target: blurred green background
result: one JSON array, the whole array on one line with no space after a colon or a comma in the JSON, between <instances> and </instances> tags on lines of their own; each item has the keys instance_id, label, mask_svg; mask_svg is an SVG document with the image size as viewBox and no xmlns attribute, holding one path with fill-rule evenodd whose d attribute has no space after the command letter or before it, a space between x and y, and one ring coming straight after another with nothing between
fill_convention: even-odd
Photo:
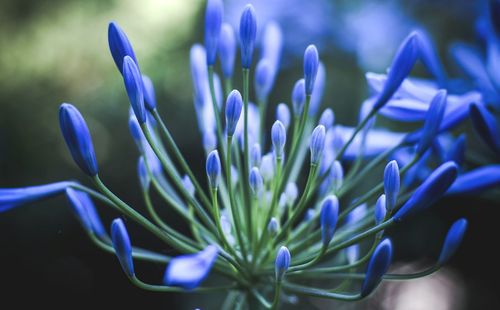
<instances>
[{"instance_id":1,"label":"blurred green background","mask_svg":"<svg viewBox=\"0 0 500 310\"><path fill-rule=\"evenodd\" d=\"M189 47L203 38L203 17L204 1L190 0L55 1L1 0L0 9L0 188L39 184L66 179L86 180L72 161L60 135L57 118L60 102L71 102L79 108L89 125L93 138L102 177L110 187L126 201L141 208L136 171L137 152L128 132L128 104L121 77L109 53L107 43L107 23L114 19L126 31L135 49L142 71L154 80L161 113L180 147L199 176L203 178L204 157L194 114L189 64ZM288 102L293 84L301 75L301 53L309 43L318 44L328 77L324 105L334 108L337 122L353 125L356 119L359 104L366 96L364 70L384 71L397 45L412 27L419 26L429 30L437 43L441 56L446 59L448 45L455 40L473 41L475 13L478 5L472 1L346 1L253 1L263 20L277 19L285 28L286 51L283 68L271 97L272 106L282 101ZM176 294L164 295L140 291L128 283L114 257L101 252L90 243L69 210L63 197L10 211L0 216L0 298L8 302L27 303L34 297L41 305L68 306L68 301L81 305L146 306L215 308L221 297L212 298ZM435 213L421 216L394 237L401 246L401 261L436 255L448 224L464 213L471 221L469 236L451 267L464 286L463 307L491 309L500 304L493 285L499 274L497 264L500 255L486 252L496 240L490 235L499 212L488 200L446 200ZM129 224L134 242L170 253L138 227ZM147 280L160 281L164 266L139 265ZM245 1L226 1L229 21L235 21ZM103 208L102 213L107 223L115 214ZM176 216L163 209L163 214L176 224ZM446 60L447 69L453 74L457 71L450 61ZM425 76L425 71L419 66L416 73ZM381 304L362 307L386 308ZM352 306L336 305L339 309Z\"/></svg>"}]
</instances>

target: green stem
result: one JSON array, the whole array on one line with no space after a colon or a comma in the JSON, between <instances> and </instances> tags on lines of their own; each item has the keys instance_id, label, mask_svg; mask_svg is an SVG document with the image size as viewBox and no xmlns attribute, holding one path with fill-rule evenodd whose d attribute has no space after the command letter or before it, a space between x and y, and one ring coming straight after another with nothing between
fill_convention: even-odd
<instances>
[{"instance_id":1,"label":"green stem","mask_svg":"<svg viewBox=\"0 0 500 310\"><path fill-rule=\"evenodd\" d=\"M273 301L271 308L273 310L277 309L278 305L279 305L281 288L282 284L282 281L276 281L275 290Z\"/></svg>"}]
</instances>

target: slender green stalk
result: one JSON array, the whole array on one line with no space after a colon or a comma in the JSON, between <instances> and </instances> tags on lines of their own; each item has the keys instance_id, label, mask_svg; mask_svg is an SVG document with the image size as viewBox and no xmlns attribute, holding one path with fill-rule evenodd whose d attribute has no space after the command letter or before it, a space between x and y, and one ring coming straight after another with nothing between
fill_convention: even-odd
<instances>
[{"instance_id":1,"label":"slender green stalk","mask_svg":"<svg viewBox=\"0 0 500 310\"><path fill-rule=\"evenodd\" d=\"M273 310L277 309L278 305L279 305L280 297L282 282L283 281L276 281L275 287L275 291L273 301L271 308Z\"/></svg>"},{"instance_id":2,"label":"slender green stalk","mask_svg":"<svg viewBox=\"0 0 500 310\"><path fill-rule=\"evenodd\" d=\"M229 190L230 206L231 211L234 223L234 228L242 255L245 261L249 259L246 251L246 247L244 241L241 230L242 225L241 220L240 213L237 207L233 189L232 188L232 177L230 169L231 165L231 160L232 136L228 136L227 141L226 166L225 164L226 174L227 186Z\"/></svg>"},{"instance_id":3,"label":"slender green stalk","mask_svg":"<svg viewBox=\"0 0 500 310\"><path fill-rule=\"evenodd\" d=\"M243 68L243 89L244 127L244 138L243 142L244 146L243 159L243 179L242 181L244 197L244 207L249 209L250 205L250 201L249 174L249 142L248 127L248 123L249 87L249 76L250 70Z\"/></svg>"},{"instance_id":4,"label":"slender green stalk","mask_svg":"<svg viewBox=\"0 0 500 310\"><path fill-rule=\"evenodd\" d=\"M238 287L236 284L227 285L223 286L209 287L199 287L192 290L186 290L182 288L160 285L153 285L145 283L137 278L138 277L134 276L129 278L133 284L142 289L155 292L173 292L182 293L199 292L203 292L224 291L234 289Z\"/></svg>"},{"instance_id":5,"label":"slender green stalk","mask_svg":"<svg viewBox=\"0 0 500 310\"><path fill-rule=\"evenodd\" d=\"M361 299L361 294L346 294L330 292L321 289L289 283L285 282L283 285L283 288L288 291L299 294L315 297L340 300L347 301L356 301Z\"/></svg>"}]
</instances>

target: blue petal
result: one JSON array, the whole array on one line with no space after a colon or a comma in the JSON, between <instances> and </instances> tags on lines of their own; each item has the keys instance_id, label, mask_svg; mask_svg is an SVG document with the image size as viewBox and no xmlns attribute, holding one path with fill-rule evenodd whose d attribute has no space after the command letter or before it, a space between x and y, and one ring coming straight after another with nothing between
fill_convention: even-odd
<instances>
[{"instance_id":1,"label":"blue petal","mask_svg":"<svg viewBox=\"0 0 500 310\"><path fill-rule=\"evenodd\" d=\"M447 194L471 194L476 193L493 188L500 186L500 164L486 166L472 170L459 176L448 191Z\"/></svg>"},{"instance_id":2,"label":"blue petal","mask_svg":"<svg viewBox=\"0 0 500 310\"><path fill-rule=\"evenodd\" d=\"M95 207L90 197L87 193L71 188L66 188L66 195L73 209L75 214L82 224L89 232L94 233L97 237L101 238L107 236L103 225Z\"/></svg>"},{"instance_id":3,"label":"blue petal","mask_svg":"<svg viewBox=\"0 0 500 310\"><path fill-rule=\"evenodd\" d=\"M209 245L202 251L195 254L179 256L172 259L167 267L164 278L164 284L171 286L177 286L189 290L196 288L205 279L217 257L218 253L217 247L213 245Z\"/></svg>"}]
</instances>

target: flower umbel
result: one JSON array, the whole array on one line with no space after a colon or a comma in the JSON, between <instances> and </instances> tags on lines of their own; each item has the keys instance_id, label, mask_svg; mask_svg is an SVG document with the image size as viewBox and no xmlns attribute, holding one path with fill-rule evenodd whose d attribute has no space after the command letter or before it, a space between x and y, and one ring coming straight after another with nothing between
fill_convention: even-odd
<instances>
[{"instance_id":1,"label":"flower umbel","mask_svg":"<svg viewBox=\"0 0 500 310\"><path fill-rule=\"evenodd\" d=\"M229 291L227 305L235 308L237 299L274 310L291 299L282 296L308 296L349 301L365 298L383 281L394 279L405 280L415 278L415 274L392 275L387 272L397 249L386 236L389 226L404 225L416 212L424 212L444 195L479 193L500 184L499 164L477 165L470 171L465 134L459 124L469 116L480 138L496 153L500 150L498 122L481 94L495 92L494 86L457 95L447 88L448 81L428 34L418 31L409 35L396 52L387 75L367 73L367 80L374 94L360 105L359 123L354 127L340 125L333 106L324 107L329 101L323 99L328 67L321 63L315 45L309 45L304 52L303 73L291 78L297 81L291 90L291 103L274 102L274 85L278 83L283 40L280 26L274 21L263 26L262 43L257 42L257 21L252 5L245 6L240 20L239 35L241 66L235 64L237 49L234 29L224 21L222 0L208 0L206 5L204 46L194 43L189 55L196 119L204 151L206 177L198 179L192 167L161 117L160 109L173 108L156 97L152 80L140 72L136 56L125 33L115 22L110 23L108 31L109 48L124 84L131 110L128 118L130 133L139 153L136 167L139 180L139 193L143 199L147 217L115 195L100 178L90 132L80 112L72 104L62 103L59 113L61 131L74 161L94 185L95 190L75 182L59 182L45 185L0 190L0 212L65 192L78 220L91 239L108 252L115 253L130 282L145 290L168 292L191 291ZM174 257L132 246L123 220L119 217L112 222L110 235L105 231L95 206L109 206L129 223L138 225L160 240ZM450 228L436 265L417 275L424 276L436 271L456 253L467 227L467 219L460 219ZM166 265L163 282L155 284L142 282L134 260ZM420 128L412 132L391 132L374 121L381 114L393 122L421 122ZM408 77L418 57L435 77L439 86ZM179 230L157 212L157 199L152 199L153 192L163 204L177 215L189 231ZM483 67L474 73L492 86L494 82ZM341 284L333 289L324 283L339 279ZM459 50L459 56L476 59L467 51ZM260 58L253 62L255 47L260 50ZM242 71L242 81L237 80L236 68ZM255 85L255 96L249 93L250 85ZM216 75L219 60L222 74ZM242 89L233 89L233 85L242 85Z\"/></svg>"}]
</instances>

